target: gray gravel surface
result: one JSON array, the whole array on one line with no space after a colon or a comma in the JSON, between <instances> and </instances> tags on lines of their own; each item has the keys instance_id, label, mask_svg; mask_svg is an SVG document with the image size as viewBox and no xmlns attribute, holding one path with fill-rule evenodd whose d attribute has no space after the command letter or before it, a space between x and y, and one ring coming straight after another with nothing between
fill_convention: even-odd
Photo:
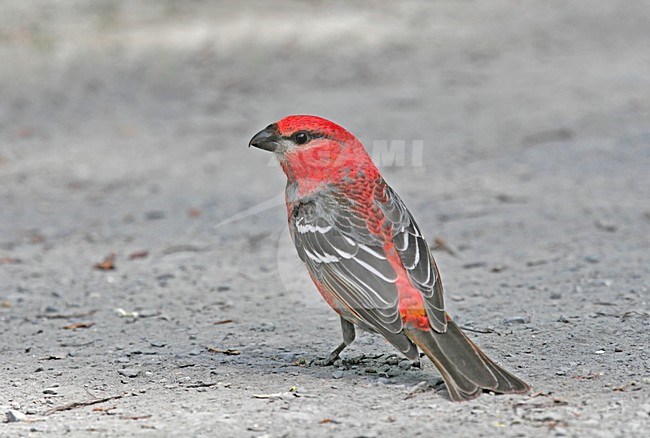
<instances>
[{"instance_id":1,"label":"gray gravel surface","mask_svg":"<svg viewBox=\"0 0 650 438\"><path fill-rule=\"evenodd\" d=\"M473 436L643 436L650 428L649 274L650 222L650 3L597 1L401 2L279 2L66 1L6 0L0 4L0 380L0 436ZM448 310L489 355L533 385L532 396L484 396L467 404L449 403L433 365L414 368L381 339L364 333L333 367L313 366L312 361L327 354L341 339L336 315L323 303L300 265L287 235L284 209L277 203L285 178L266 153L245 148L252 134L291 112L319 114L342 123L377 153L394 144L405 156L375 153L391 185L401 194L432 243L446 285Z\"/></svg>"}]
</instances>

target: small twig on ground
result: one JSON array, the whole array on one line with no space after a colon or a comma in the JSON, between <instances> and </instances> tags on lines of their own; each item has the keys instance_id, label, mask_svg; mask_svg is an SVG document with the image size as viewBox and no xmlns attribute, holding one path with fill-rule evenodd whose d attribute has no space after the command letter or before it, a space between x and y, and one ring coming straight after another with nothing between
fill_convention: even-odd
<instances>
[{"instance_id":1,"label":"small twig on ground","mask_svg":"<svg viewBox=\"0 0 650 438\"><path fill-rule=\"evenodd\" d=\"M500 333L493 329L489 328L481 329L483 328L477 328L465 326L461 326L460 328L465 331L473 332L475 333L488 334L495 333L499 335L500 337Z\"/></svg>"},{"instance_id":2,"label":"small twig on ground","mask_svg":"<svg viewBox=\"0 0 650 438\"><path fill-rule=\"evenodd\" d=\"M236 321L232 319L225 319L223 320L217 321L212 324L215 325L220 325L224 324L235 323Z\"/></svg>"},{"instance_id":3,"label":"small twig on ground","mask_svg":"<svg viewBox=\"0 0 650 438\"><path fill-rule=\"evenodd\" d=\"M219 384L219 382L198 382L200 383L191 384L184 386L187 388L206 388L215 386Z\"/></svg>"},{"instance_id":4,"label":"small twig on ground","mask_svg":"<svg viewBox=\"0 0 650 438\"><path fill-rule=\"evenodd\" d=\"M120 399L124 397L124 395L116 395L118 396L113 396L81 402L74 402L70 403L50 409L43 414L50 415L54 413L59 412L66 411L82 407L90 406L112 400Z\"/></svg>"},{"instance_id":5,"label":"small twig on ground","mask_svg":"<svg viewBox=\"0 0 650 438\"><path fill-rule=\"evenodd\" d=\"M129 260L139 259L141 258L145 258L149 255L149 251L145 250L139 250L141 251L136 251L130 254L129 255Z\"/></svg>"},{"instance_id":6,"label":"small twig on ground","mask_svg":"<svg viewBox=\"0 0 650 438\"><path fill-rule=\"evenodd\" d=\"M119 418L123 420L137 420L148 419L152 417L152 415L150 414L149 415L133 416L120 416Z\"/></svg>"},{"instance_id":7,"label":"small twig on ground","mask_svg":"<svg viewBox=\"0 0 650 438\"><path fill-rule=\"evenodd\" d=\"M648 318L650 315L648 312L628 311L621 316L621 321L624 321L629 318L635 316L644 318Z\"/></svg>"},{"instance_id":8,"label":"small twig on ground","mask_svg":"<svg viewBox=\"0 0 650 438\"><path fill-rule=\"evenodd\" d=\"M240 355L241 351L234 349L224 349L213 347L206 347L207 351L214 353L220 353L228 355Z\"/></svg>"},{"instance_id":9,"label":"small twig on ground","mask_svg":"<svg viewBox=\"0 0 650 438\"><path fill-rule=\"evenodd\" d=\"M75 330L81 328L87 328L91 327L95 325L95 322L80 322L78 323L74 323L64 326L63 329L70 330Z\"/></svg>"},{"instance_id":10,"label":"small twig on ground","mask_svg":"<svg viewBox=\"0 0 650 438\"><path fill-rule=\"evenodd\" d=\"M53 319L77 319L86 317L94 315L97 311L96 308L95 310L91 310L87 312L74 314L41 314L37 315L38 318Z\"/></svg>"},{"instance_id":11,"label":"small twig on ground","mask_svg":"<svg viewBox=\"0 0 650 438\"><path fill-rule=\"evenodd\" d=\"M111 410L115 409L118 407L115 405L111 405L113 406L103 407L96 407L91 410L94 412L102 412L106 413Z\"/></svg>"}]
</instances>

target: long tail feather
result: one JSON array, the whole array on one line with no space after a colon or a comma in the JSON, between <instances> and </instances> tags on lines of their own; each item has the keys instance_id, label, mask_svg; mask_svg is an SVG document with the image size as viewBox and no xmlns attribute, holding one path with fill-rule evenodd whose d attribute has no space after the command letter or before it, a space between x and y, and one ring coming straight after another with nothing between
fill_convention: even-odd
<instances>
[{"instance_id":1,"label":"long tail feather","mask_svg":"<svg viewBox=\"0 0 650 438\"><path fill-rule=\"evenodd\" d=\"M457 401L470 400L480 395L483 390L493 391L497 393L525 393L531 390L529 385L494 363L463 333L453 321L449 320L446 333L438 333L432 330L422 331L417 329L405 331L410 339L418 345L440 371L452 400Z\"/></svg>"}]
</instances>

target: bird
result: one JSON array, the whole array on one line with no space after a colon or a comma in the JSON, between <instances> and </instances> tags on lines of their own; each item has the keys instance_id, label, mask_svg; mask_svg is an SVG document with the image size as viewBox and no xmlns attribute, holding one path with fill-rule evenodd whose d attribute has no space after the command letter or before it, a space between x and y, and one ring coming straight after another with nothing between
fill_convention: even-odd
<instances>
[{"instance_id":1,"label":"bird","mask_svg":"<svg viewBox=\"0 0 650 438\"><path fill-rule=\"evenodd\" d=\"M336 123L315 115L290 115L264 128L250 140L249 146L272 152L286 175L285 198L290 235L299 256L317 289L327 303L340 317L343 340L322 363L331 365L356 337L355 326L382 336L408 359L418 362L420 349L440 371L451 401L463 401L473 399L485 391L509 394L523 394L530 391L529 385L491 360L468 338L445 310L441 276L427 242L413 216L396 192L387 184L362 143L350 132Z\"/></svg>"}]
</instances>

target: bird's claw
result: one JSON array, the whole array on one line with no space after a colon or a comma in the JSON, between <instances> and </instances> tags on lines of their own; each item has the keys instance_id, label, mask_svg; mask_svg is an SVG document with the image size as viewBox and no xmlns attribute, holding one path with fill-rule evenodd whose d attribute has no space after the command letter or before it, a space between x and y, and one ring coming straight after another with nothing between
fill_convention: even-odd
<instances>
[{"instance_id":1,"label":"bird's claw","mask_svg":"<svg viewBox=\"0 0 650 438\"><path fill-rule=\"evenodd\" d=\"M339 355L337 354L331 353L333 354L328 355L328 357L323 359L317 359L313 361L313 364L317 366L323 366L321 367L332 366L339 359Z\"/></svg>"}]
</instances>

